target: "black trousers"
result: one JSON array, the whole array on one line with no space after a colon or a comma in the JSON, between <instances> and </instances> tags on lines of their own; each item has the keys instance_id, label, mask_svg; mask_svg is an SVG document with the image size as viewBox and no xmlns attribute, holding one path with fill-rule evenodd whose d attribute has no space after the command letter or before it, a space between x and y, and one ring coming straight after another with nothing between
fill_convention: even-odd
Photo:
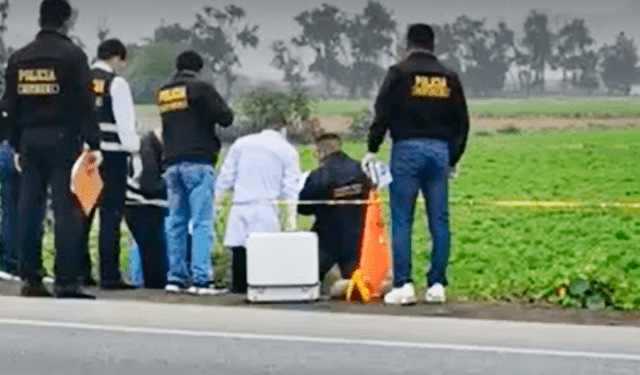
<instances>
[{"instance_id":1,"label":"black trousers","mask_svg":"<svg viewBox=\"0 0 640 375\"><path fill-rule=\"evenodd\" d=\"M130 205L125 208L125 220L140 250L141 259L144 283L144 288L157 289L161 289L165 287L167 278L168 266L168 261L164 223L167 212L166 208L150 205Z\"/></svg>"},{"instance_id":2,"label":"black trousers","mask_svg":"<svg viewBox=\"0 0 640 375\"><path fill-rule=\"evenodd\" d=\"M358 260L356 256L357 251L350 251L339 253L327 251L321 247L319 249L319 279L321 283L324 278L334 265L338 264L342 277L346 279L351 278L352 274L355 270L357 266Z\"/></svg>"},{"instance_id":3,"label":"black trousers","mask_svg":"<svg viewBox=\"0 0 640 375\"><path fill-rule=\"evenodd\" d=\"M97 206L100 214L99 246L100 270L100 282L111 282L121 280L121 275L119 267L120 247L120 226L124 217L125 200L126 192L127 164L128 153L122 152L103 152L104 160L101 168L101 172L104 183L103 191ZM84 250L85 267L81 278L88 279L91 268L88 245L89 235L95 209L85 221Z\"/></svg>"},{"instance_id":4,"label":"black trousers","mask_svg":"<svg viewBox=\"0 0 640 375\"><path fill-rule=\"evenodd\" d=\"M49 128L29 128L22 131L20 153L23 159L18 206L18 214L17 236L15 244L19 260L20 275L26 283L37 283L42 281L41 260L42 224L47 193L47 187L51 185L55 223L55 265L56 275L55 282L57 286L76 285L82 261L82 233L83 215L76 197L70 192L70 178L72 166L79 152L75 139L67 135L64 128L47 127Z\"/></svg>"},{"instance_id":5,"label":"black trousers","mask_svg":"<svg viewBox=\"0 0 640 375\"><path fill-rule=\"evenodd\" d=\"M242 247L235 247L231 248L232 254L232 283L231 292L236 293L243 294L247 292L247 263L246 248Z\"/></svg>"}]
</instances>

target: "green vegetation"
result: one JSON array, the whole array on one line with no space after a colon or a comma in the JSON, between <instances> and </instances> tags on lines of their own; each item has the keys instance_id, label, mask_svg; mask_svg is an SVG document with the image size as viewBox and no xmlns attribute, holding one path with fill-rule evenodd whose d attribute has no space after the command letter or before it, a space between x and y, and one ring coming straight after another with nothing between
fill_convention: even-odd
<instances>
[{"instance_id":1,"label":"green vegetation","mask_svg":"<svg viewBox=\"0 0 640 375\"><path fill-rule=\"evenodd\" d=\"M613 203L640 203L640 182L635 172L640 158L640 132L633 128L601 130L473 134L459 169L459 177L450 183L452 246L449 293L452 298L546 300L569 306L600 306L605 303L619 309L640 309L640 206L617 206ZM430 253L430 242L425 223L424 206L420 204L417 208L413 239L414 279L419 287L423 287ZM555 201L572 203L576 206L546 207L542 206L514 207L499 206L498 201ZM316 167L311 146L299 146L303 171ZM350 142L345 145L346 152L356 159L364 155L366 146L361 142ZM228 268L228 257L218 242L214 253L219 272ZM227 206L215 225L218 238L223 235ZM308 229L313 221L309 218L299 217L299 229ZM388 160L389 144L385 142L379 154L380 160ZM94 224L91 249L95 259L97 228ZM123 233L123 259L126 259L128 236L125 229ZM48 254L53 250L49 231L44 246ZM51 272L51 257L46 256L45 268ZM216 279L223 284L227 276L221 272Z\"/></svg>"},{"instance_id":2,"label":"green vegetation","mask_svg":"<svg viewBox=\"0 0 640 375\"><path fill-rule=\"evenodd\" d=\"M587 98L559 98L513 99L469 99L469 111L471 115L491 117L513 117L533 116L589 118L640 117L640 98L617 98L609 97ZM359 99L355 100L341 99L320 100L313 104L313 115L333 115L338 114L351 115L367 109L371 106L374 100Z\"/></svg>"}]
</instances>

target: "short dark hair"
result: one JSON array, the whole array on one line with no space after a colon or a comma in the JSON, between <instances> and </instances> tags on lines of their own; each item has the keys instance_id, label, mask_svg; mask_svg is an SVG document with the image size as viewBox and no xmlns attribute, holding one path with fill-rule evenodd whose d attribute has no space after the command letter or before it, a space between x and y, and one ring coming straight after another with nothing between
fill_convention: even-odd
<instances>
[{"instance_id":1,"label":"short dark hair","mask_svg":"<svg viewBox=\"0 0 640 375\"><path fill-rule=\"evenodd\" d=\"M318 150L322 155L323 158L329 155L340 151L342 146L342 142L341 138L338 134L334 133L326 133L319 136L315 139L315 143Z\"/></svg>"},{"instance_id":2,"label":"short dark hair","mask_svg":"<svg viewBox=\"0 0 640 375\"><path fill-rule=\"evenodd\" d=\"M116 39L110 39L101 43L98 48L97 55L98 59L103 60L108 60L115 56L119 56L122 60L126 60L127 55L127 51L125 46L120 40Z\"/></svg>"},{"instance_id":3,"label":"short dark hair","mask_svg":"<svg viewBox=\"0 0 640 375\"><path fill-rule=\"evenodd\" d=\"M176 61L176 68L179 70L189 70L193 71L198 72L203 68L204 62L201 56L197 52L193 51L185 51L179 55Z\"/></svg>"},{"instance_id":4,"label":"short dark hair","mask_svg":"<svg viewBox=\"0 0 640 375\"><path fill-rule=\"evenodd\" d=\"M43 0L40 6L40 26L43 27L59 28L63 26L65 22L71 18L72 14L72 9L69 3L65 0Z\"/></svg>"},{"instance_id":5,"label":"short dark hair","mask_svg":"<svg viewBox=\"0 0 640 375\"><path fill-rule=\"evenodd\" d=\"M319 143L325 141L337 141L341 142L341 138L338 134L334 133L325 133L321 135L317 137L316 136L315 143Z\"/></svg>"},{"instance_id":6,"label":"short dark hair","mask_svg":"<svg viewBox=\"0 0 640 375\"><path fill-rule=\"evenodd\" d=\"M407 41L409 46L415 46L433 50L434 46L434 31L429 25L425 24L413 24L409 26L407 34Z\"/></svg>"}]
</instances>

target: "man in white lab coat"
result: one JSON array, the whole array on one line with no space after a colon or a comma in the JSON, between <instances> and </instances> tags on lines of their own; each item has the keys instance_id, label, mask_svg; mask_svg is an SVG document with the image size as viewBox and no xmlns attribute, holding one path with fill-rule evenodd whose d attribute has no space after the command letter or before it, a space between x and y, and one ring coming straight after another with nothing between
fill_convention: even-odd
<instances>
[{"instance_id":1,"label":"man in white lab coat","mask_svg":"<svg viewBox=\"0 0 640 375\"><path fill-rule=\"evenodd\" d=\"M285 138L286 120L280 117L267 121L267 128L260 133L241 137L232 145L224 162L215 185L215 207L219 207L221 197L228 189L233 189L232 207L228 217L224 245L232 250L233 256L232 262L233 272L231 291L235 293L245 293L247 289L246 270L246 241L250 233L279 232L281 229L278 210L273 201L279 198L295 201L298 197L301 174L298 151ZM288 230L296 230L296 204L289 204Z\"/></svg>"}]
</instances>

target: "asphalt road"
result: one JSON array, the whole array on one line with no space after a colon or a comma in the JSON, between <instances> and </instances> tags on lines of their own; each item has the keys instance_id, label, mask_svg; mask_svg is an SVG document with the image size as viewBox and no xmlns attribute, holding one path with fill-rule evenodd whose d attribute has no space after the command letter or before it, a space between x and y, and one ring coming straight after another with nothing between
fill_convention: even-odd
<instances>
[{"instance_id":1,"label":"asphalt road","mask_svg":"<svg viewBox=\"0 0 640 375\"><path fill-rule=\"evenodd\" d=\"M375 315L358 315L281 310L107 301L70 301L0 297L0 375L62 374L103 375L131 374L174 375L201 374L502 374L640 374L640 329L631 327L577 326L568 325L467 320L446 318L421 318Z\"/></svg>"}]
</instances>

